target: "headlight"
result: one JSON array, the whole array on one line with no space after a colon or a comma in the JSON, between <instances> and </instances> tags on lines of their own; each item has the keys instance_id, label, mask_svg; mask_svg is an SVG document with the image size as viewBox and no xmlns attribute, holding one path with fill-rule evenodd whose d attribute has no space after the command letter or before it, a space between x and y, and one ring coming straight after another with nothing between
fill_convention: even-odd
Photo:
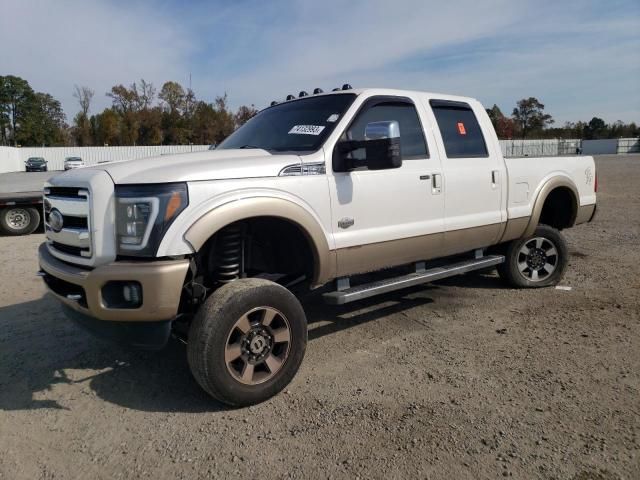
<instances>
[{"instance_id":1,"label":"headlight","mask_svg":"<svg viewBox=\"0 0 640 480\"><path fill-rule=\"evenodd\" d=\"M188 204L187 186L183 183L176 183L172 184L150 185L132 185L116 186L115 192L116 198L116 229L118 254L128 256L154 256L165 233L173 221L184 209Z\"/></svg>"}]
</instances>

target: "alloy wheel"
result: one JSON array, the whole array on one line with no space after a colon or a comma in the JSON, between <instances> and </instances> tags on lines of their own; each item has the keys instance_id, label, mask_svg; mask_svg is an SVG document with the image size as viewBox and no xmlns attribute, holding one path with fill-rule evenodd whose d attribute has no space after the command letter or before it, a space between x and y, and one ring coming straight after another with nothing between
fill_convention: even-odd
<instances>
[{"instance_id":1,"label":"alloy wheel","mask_svg":"<svg viewBox=\"0 0 640 480\"><path fill-rule=\"evenodd\" d=\"M271 307L264 306L252 309L237 320L228 336L225 349L225 364L229 373L238 381L247 385L254 385L266 382L274 376L283 366L289 356L291 337L291 330L288 319L279 311Z\"/></svg>"},{"instance_id":2,"label":"alloy wheel","mask_svg":"<svg viewBox=\"0 0 640 480\"><path fill-rule=\"evenodd\" d=\"M547 238L541 237L535 237L525 242L518 252L517 263L519 272L526 280L534 282L540 282L547 279L556 269L559 263L558 251L554 243Z\"/></svg>"}]
</instances>

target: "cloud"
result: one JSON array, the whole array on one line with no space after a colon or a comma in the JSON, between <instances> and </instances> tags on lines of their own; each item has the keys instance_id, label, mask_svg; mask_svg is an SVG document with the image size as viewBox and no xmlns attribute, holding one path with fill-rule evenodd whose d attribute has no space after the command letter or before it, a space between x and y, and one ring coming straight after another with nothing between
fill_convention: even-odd
<instances>
[{"instance_id":1,"label":"cloud","mask_svg":"<svg viewBox=\"0 0 640 480\"><path fill-rule=\"evenodd\" d=\"M0 42L11 47L0 51L0 70L25 77L39 90L48 91L61 100L71 118L77 109L71 94L74 84L88 85L96 90L96 109L109 104L103 94L115 83L130 83L142 77L159 86L169 78L187 84L189 72L193 74L193 87L199 97L209 100L227 91L233 107L248 102L264 107L270 100L319 86L325 90L348 81L355 86L381 86L446 92L474 96L489 106L496 102L507 114L520 97L537 96L560 123L598 115L608 120L640 121L640 6L636 0L611 0L605 3L587 0L513 2L505 0L439 2L423 0L366 0L190 2L187 9L182 1L130 2L113 1L85 2L74 0L65 2L12 2L5 7L0 24Z\"/></svg>"},{"instance_id":2,"label":"cloud","mask_svg":"<svg viewBox=\"0 0 640 480\"><path fill-rule=\"evenodd\" d=\"M184 81L189 73L184 60L191 48L191 38L166 18L156 15L153 10L130 3L91 2L75 0L61 2L23 0L4 4L0 21L0 42L4 47L0 52L0 74L14 74L27 79L34 89L51 93L63 103L69 122L79 108L72 96L74 84L90 86L95 91L94 112L110 104L104 94L114 85L120 83L128 84L142 77L157 84L175 78Z\"/></svg>"}]
</instances>

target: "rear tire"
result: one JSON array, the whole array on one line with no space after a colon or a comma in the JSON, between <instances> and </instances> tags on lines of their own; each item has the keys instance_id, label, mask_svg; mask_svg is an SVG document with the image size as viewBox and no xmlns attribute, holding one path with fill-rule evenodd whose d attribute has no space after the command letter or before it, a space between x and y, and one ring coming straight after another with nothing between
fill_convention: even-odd
<instances>
[{"instance_id":1,"label":"rear tire","mask_svg":"<svg viewBox=\"0 0 640 480\"><path fill-rule=\"evenodd\" d=\"M563 236L558 230L546 225L539 225L531 237L514 240L508 244L505 255L505 262L498 266L498 272L501 278L509 284L518 288L538 288L558 285L563 277L568 263L568 246Z\"/></svg>"},{"instance_id":2,"label":"rear tire","mask_svg":"<svg viewBox=\"0 0 640 480\"><path fill-rule=\"evenodd\" d=\"M190 327L187 346L188 360L192 373L200 386L213 397L230 406L246 406L263 402L283 390L291 381L299 369L304 356L307 340L307 325L305 313L297 298L287 289L273 282L261 279L240 279L232 282L216 290L205 302L197 313Z\"/></svg>"},{"instance_id":3,"label":"rear tire","mask_svg":"<svg viewBox=\"0 0 640 480\"><path fill-rule=\"evenodd\" d=\"M36 208L16 206L0 210L0 230L3 234L14 236L30 234L36 230L40 223L40 213Z\"/></svg>"}]
</instances>

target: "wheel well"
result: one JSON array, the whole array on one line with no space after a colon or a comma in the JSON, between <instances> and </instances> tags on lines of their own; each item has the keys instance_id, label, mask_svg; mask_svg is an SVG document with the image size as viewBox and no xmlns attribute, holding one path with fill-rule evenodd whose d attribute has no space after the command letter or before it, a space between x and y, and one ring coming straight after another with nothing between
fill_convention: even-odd
<instances>
[{"instance_id":1,"label":"wheel well","mask_svg":"<svg viewBox=\"0 0 640 480\"><path fill-rule=\"evenodd\" d=\"M539 223L548 225L557 229L561 229L571 227L575 221L577 210L577 201L571 189L567 187L557 187L549 193L544 202L540 216Z\"/></svg>"},{"instance_id":2,"label":"wheel well","mask_svg":"<svg viewBox=\"0 0 640 480\"><path fill-rule=\"evenodd\" d=\"M309 238L300 226L283 218L264 216L245 219L226 226L210 237L197 254L198 271L203 273L204 285L208 288L214 288L237 278L263 276L283 284L296 281L307 284L313 280L316 253Z\"/></svg>"}]
</instances>

